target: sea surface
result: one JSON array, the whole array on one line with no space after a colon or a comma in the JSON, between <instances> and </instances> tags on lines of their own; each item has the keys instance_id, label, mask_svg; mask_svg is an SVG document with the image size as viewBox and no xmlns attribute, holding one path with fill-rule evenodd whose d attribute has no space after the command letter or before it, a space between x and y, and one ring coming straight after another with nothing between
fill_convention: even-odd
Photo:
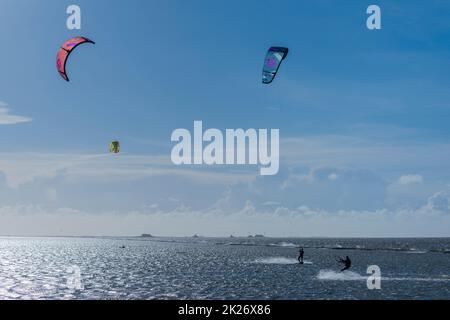
<instances>
[{"instance_id":1,"label":"sea surface","mask_svg":"<svg viewBox=\"0 0 450 320\"><path fill-rule=\"evenodd\" d=\"M382 239L282 238L144 238L139 237L117 238L29 238L1 237L0 242L0 299L450 299L450 238L432 239ZM367 286L367 267L375 264L381 269L381 290L369 290ZM335 260L348 254L353 262L352 270L340 273L341 265ZM305 247L305 264L300 265L297 261L298 246Z\"/></svg>"}]
</instances>

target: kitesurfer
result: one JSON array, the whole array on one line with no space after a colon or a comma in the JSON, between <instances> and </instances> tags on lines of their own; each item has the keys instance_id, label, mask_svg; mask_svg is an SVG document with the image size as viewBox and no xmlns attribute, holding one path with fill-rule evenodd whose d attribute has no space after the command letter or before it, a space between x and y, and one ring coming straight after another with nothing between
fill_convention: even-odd
<instances>
[{"instance_id":1,"label":"kitesurfer","mask_svg":"<svg viewBox=\"0 0 450 320\"><path fill-rule=\"evenodd\" d=\"M340 270L342 271L340 272L342 272L351 268L352 263L349 257L350 256L346 256L345 260L344 258L343 260L342 258L337 261L343 264L344 264L344 268Z\"/></svg>"},{"instance_id":2,"label":"kitesurfer","mask_svg":"<svg viewBox=\"0 0 450 320\"><path fill-rule=\"evenodd\" d=\"M298 260L300 264L301 264L305 263L303 261L304 254L304 250L302 246L299 250L299 255Z\"/></svg>"}]
</instances>

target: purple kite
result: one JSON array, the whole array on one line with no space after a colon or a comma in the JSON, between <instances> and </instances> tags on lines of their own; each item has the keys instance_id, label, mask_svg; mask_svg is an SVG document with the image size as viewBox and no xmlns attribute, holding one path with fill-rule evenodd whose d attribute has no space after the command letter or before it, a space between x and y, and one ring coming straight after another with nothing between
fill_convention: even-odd
<instances>
[{"instance_id":1,"label":"purple kite","mask_svg":"<svg viewBox=\"0 0 450 320\"><path fill-rule=\"evenodd\" d=\"M69 81L68 74L67 76L66 69L66 64L69 56L74 49L78 46L82 44L87 43L95 44L96 43L84 37L76 37L66 41L59 50L57 56L57 69L59 73L64 80Z\"/></svg>"}]
</instances>

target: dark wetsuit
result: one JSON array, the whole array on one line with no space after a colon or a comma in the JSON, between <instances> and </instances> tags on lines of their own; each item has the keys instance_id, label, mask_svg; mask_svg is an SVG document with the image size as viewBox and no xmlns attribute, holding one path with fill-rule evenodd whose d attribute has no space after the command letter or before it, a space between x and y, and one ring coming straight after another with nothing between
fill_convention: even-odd
<instances>
[{"instance_id":1,"label":"dark wetsuit","mask_svg":"<svg viewBox=\"0 0 450 320\"><path fill-rule=\"evenodd\" d=\"M304 251L302 247L299 251L299 255L298 259L299 263L303 264L303 261Z\"/></svg>"},{"instance_id":2,"label":"dark wetsuit","mask_svg":"<svg viewBox=\"0 0 450 320\"><path fill-rule=\"evenodd\" d=\"M342 272L351 268L352 263L349 257L347 255L346 259L340 259L340 262L344 264L344 268L340 271Z\"/></svg>"}]
</instances>

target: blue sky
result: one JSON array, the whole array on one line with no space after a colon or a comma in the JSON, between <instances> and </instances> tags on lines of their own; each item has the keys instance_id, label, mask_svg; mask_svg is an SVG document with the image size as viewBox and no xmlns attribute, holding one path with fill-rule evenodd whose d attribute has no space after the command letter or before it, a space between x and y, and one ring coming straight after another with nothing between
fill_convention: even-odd
<instances>
[{"instance_id":1,"label":"blue sky","mask_svg":"<svg viewBox=\"0 0 450 320\"><path fill-rule=\"evenodd\" d=\"M390 1L105 1L37 1L5 0L0 3L0 32L3 48L0 52L0 124L0 189L1 234L134 234L145 233L187 235L195 233L210 235L265 233L269 235L324 236L360 235L375 236L450 236L450 152L448 119L450 115L450 5L442 1L413 1L394 3ZM281 170L276 177L259 177L257 168L210 168L174 167L169 161L172 131L177 128L192 128L194 120L202 120L205 127L225 128L279 128L281 140ZM79 35L91 38L97 45L79 47L68 63L69 83L62 81L55 69L55 53L64 40ZM273 85L261 85L261 70L265 52L272 45L288 46L291 51ZM66 6L77 3L82 9L82 31L66 30ZM382 31L369 31L366 27L366 7L377 3L382 9ZM123 154L119 157L104 155L111 139L121 140Z\"/></svg>"}]
</instances>

